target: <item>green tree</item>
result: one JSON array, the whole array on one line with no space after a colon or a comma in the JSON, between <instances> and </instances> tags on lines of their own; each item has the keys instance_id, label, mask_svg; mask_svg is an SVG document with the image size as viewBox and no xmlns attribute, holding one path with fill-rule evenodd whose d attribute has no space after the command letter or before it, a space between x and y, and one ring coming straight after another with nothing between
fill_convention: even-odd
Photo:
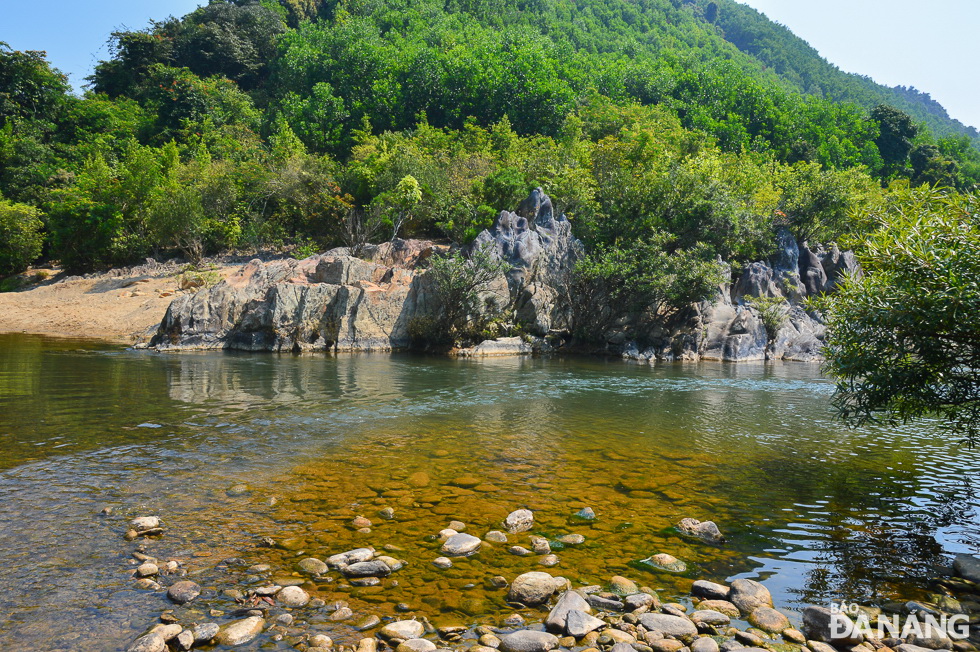
<instances>
[{"instance_id":1,"label":"green tree","mask_svg":"<svg viewBox=\"0 0 980 652\"><path fill-rule=\"evenodd\" d=\"M893 175L902 170L906 163L913 146L912 142L919 130L909 115L890 106L884 105L878 105L871 111L871 119L879 126L879 134L875 141L888 172Z\"/></svg>"},{"instance_id":2,"label":"green tree","mask_svg":"<svg viewBox=\"0 0 980 652\"><path fill-rule=\"evenodd\" d=\"M844 419L857 424L879 421L904 421L937 414L953 433L975 444L980 430L980 323L980 256L980 197L973 195L960 196L926 187L897 191L874 217L877 228L866 237L857 251L864 274L847 278L836 293L827 296L824 306L828 311L827 367L838 382L834 401Z\"/></svg>"},{"instance_id":3,"label":"green tree","mask_svg":"<svg viewBox=\"0 0 980 652\"><path fill-rule=\"evenodd\" d=\"M43 242L43 224L40 211L28 205L16 203L0 198L0 277L22 272L41 254Z\"/></svg>"}]
</instances>

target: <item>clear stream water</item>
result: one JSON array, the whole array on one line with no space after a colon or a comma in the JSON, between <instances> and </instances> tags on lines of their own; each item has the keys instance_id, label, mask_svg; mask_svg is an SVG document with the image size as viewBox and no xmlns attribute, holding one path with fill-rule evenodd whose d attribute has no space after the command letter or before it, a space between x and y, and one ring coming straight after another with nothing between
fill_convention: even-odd
<instances>
[{"instance_id":1,"label":"clear stream water","mask_svg":"<svg viewBox=\"0 0 980 652\"><path fill-rule=\"evenodd\" d=\"M296 580L293 567L302 556L322 558L357 546L392 544L409 564L376 587L351 588L337 577L304 585L318 598L347 601L357 615L395 616L397 602L437 624L491 622L512 611L486 579L540 569L536 557L517 557L492 544L446 571L431 566L440 546L430 538L455 518L480 537L513 509L529 506L537 516L536 535L584 534L586 544L557 551L562 563L550 571L590 585L620 573L661 591L664 597L685 594L693 579L759 578L772 590L777 607L789 610L844 599L872 603L928 597L929 580L954 552L976 552L980 546L978 452L941 438L929 422L899 428L847 429L835 422L829 403L833 387L814 364L638 364L588 359L515 359L459 360L402 355L288 356L216 353L164 355L87 342L3 335L0 344L0 650L122 650L171 606L163 596L133 588L131 544L121 538L130 517L157 513L168 527L165 537L147 544L152 555L181 560L192 577L208 590L197 605L178 612L187 619L209 620L206 610L235 608L219 591L256 581L227 558L273 565L272 579ZM715 520L729 539L722 547L685 540L672 527L684 516ZM671 553L690 566L682 576L644 569L635 562L658 552ZM341 641L358 638L349 626L303 611L299 619ZM359 514L375 522L370 534L357 533L349 522ZM587 505L600 517L588 524L569 517ZM253 649L286 649L288 644L261 637ZM396 509L394 521L377 517L386 505ZM262 546L267 535L290 550ZM526 534L510 540L527 546Z\"/></svg>"}]
</instances>

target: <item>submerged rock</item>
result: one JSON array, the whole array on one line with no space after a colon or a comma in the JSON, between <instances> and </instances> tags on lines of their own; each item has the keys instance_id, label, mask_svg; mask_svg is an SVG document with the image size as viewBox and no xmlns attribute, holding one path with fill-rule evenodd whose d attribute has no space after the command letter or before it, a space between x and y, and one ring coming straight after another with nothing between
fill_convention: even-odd
<instances>
[{"instance_id":1,"label":"submerged rock","mask_svg":"<svg viewBox=\"0 0 980 652\"><path fill-rule=\"evenodd\" d=\"M691 518L683 518L677 526L682 533L702 539L702 540L714 543L720 543L725 541L724 537L717 526L713 521L701 521Z\"/></svg>"},{"instance_id":2,"label":"submerged rock","mask_svg":"<svg viewBox=\"0 0 980 652\"><path fill-rule=\"evenodd\" d=\"M678 573L682 573L686 571L687 567L685 563L670 555L665 553L660 553L640 561L646 565L661 570Z\"/></svg>"},{"instance_id":3,"label":"submerged rock","mask_svg":"<svg viewBox=\"0 0 980 652\"><path fill-rule=\"evenodd\" d=\"M465 533L455 533L448 538L443 545L441 551L445 554L451 556L469 556L474 554L480 549L482 542L479 538Z\"/></svg>"},{"instance_id":4,"label":"submerged rock","mask_svg":"<svg viewBox=\"0 0 980 652\"><path fill-rule=\"evenodd\" d=\"M534 517L532 511L525 509L520 509L512 512L507 516L504 522L505 529L510 533L513 534L529 531L534 525Z\"/></svg>"}]
</instances>

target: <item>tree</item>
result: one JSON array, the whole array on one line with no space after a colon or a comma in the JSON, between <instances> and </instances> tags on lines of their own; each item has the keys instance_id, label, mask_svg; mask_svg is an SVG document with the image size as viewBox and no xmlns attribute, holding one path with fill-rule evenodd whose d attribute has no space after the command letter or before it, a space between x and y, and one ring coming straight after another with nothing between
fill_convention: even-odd
<instances>
[{"instance_id":1,"label":"tree","mask_svg":"<svg viewBox=\"0 0 980 652\"><path fill-rule=\"evenodd\" d=\"M913 147L912 141L919 131L909 115L892 107L885 105L878 105L871 111L871 119L879 125L879 135L875 141L887 170L893 173L903 168Z\"/></svg>"},{"instance_id":2,"label":"tree","mask_svg":"<svg viewBox=\"0 0 980 652\"><path fill-rule=\"evenodd\" d=\"M468 258L458 251L449 255L434 257L427 275L431 278L436 308L435 314L412 327L414 339L434 344L451 344L470 337L482 324L486 317L500 312L502 305L481 305L482 295L490 289L492 283L508 271L509 265L503 261L489 248L476 248Z\"/></svg>"},{"instance_id":3,"label":"tree","mask_svg":"<svg viewBox=\"0 0 980 652\"><path fill-rule=\"evenodd\" d=\"M43 241L43 225L39 210L28 205L11 202L0 198L0 277L24 271L41 253Z\"/></svg>"},{"instance_id":4,"label":"tree","mask_svg":"<svg viewBox=\"0 0 980 652\"><path fill-rule=\"evenodd\" d=\"M878 228L865 237L858 250L864 276L847 277L837 292L824 299L828 312L827 369L838 381L834 402L844 420L858 425L879 421L905 421L937 414L952 432L974 445L980 432L980 322L975 318L980 312L980 200L977 195L956 195L926 187L897 191L874 218Z\"/></svg>"}]
</instances>

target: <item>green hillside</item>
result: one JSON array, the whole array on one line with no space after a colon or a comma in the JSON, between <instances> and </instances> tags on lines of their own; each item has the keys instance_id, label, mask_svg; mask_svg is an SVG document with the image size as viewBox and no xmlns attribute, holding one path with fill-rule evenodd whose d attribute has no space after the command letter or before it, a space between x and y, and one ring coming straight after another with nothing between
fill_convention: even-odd
<instances>
[{"instance_id":1,"label":"green hillside","mask_svg":"<svg viewBox=\"0 0 980 652\"><path fill-rule=\"evenodd\" d=\"M771 21L757 10L733 0L699 0L697 6L702 13L712 16L721 36L744 52L760 60L796 89L806 93L842 102L850 102L869 109L879 104L887 104L905 112L926 125L931 132L938 136L968 136L975 145L980 144L980 134L975 127L966 125L950 117L944 108L927 94L906 86L890 87L882 86L866 76L844 73L821 57L819 53L785 27ZM716 9L708 9L712 3Z\"/></svg>"},{"instance_id":2,"label":"green hillside","mask_svg":"<svg viewBox=\"0 0 980 652\"><path fill-rule=\"evenodd\" d=\"M887 198L889 185L937 185L964 191L980 181L980 153L963 130L913 93L892 91L835 70L799 39L739 4L652 0L351 0L346 2L302 0L216 1L190 14L114 35L112 57L98 66L87 95L77 98L41 54L0 48L0 220L0 250L16 250L0 273L15 271L40 254L79 271L177 253L192 258L231 247L294 246L308 252L365 238L442 237L466 243L533 187L542 186L576 223L576 230L594 250L654 243L668 252L697 251L738 263L768 254L776 228L787 225L800 239L840 239L861 228L860 214Z\"/></svg>"}]
</instances>

